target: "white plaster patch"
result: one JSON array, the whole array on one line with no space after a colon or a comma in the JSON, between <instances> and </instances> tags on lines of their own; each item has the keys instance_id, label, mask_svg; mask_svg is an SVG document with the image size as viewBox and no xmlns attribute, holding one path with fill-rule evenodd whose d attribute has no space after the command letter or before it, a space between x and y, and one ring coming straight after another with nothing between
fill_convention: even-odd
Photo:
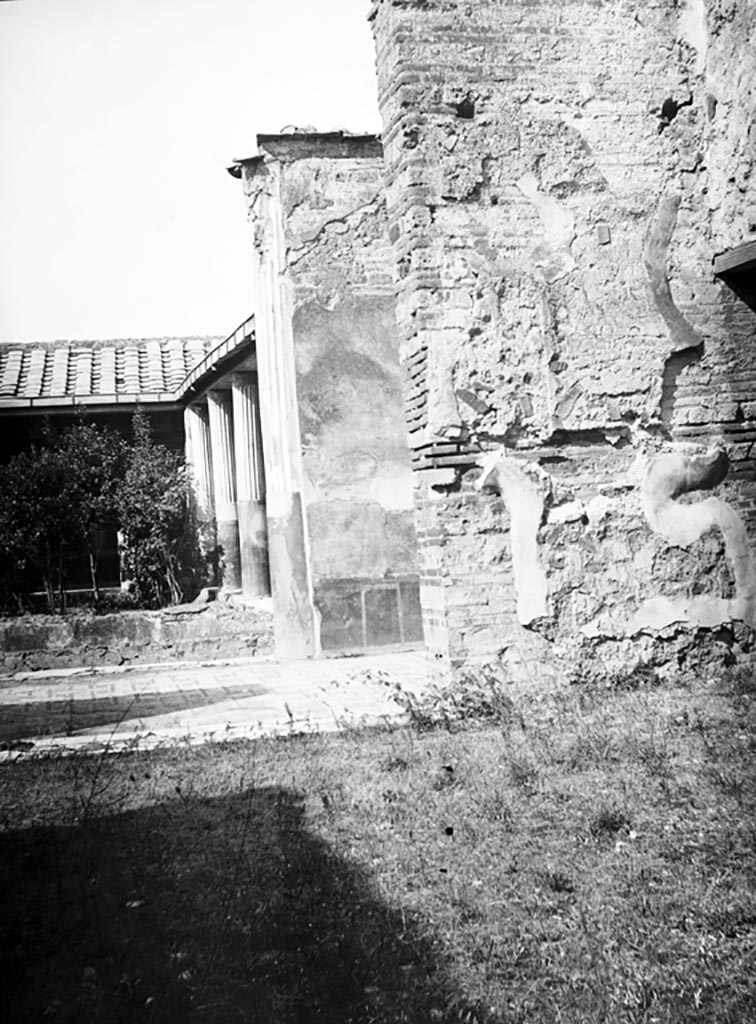
<instances>
[{"instance_id":1,"label":"white plaster patch","mask_svg":"<svg viewBox=\"0 0 756 1024\"><path fill-rule=\"evenodd\" d=\"M587 504L585 508L589 522L589 526L594 528L597 526L614 511L615 503L610 499L603 495L595 495Z\"/></svg>"},{"instance_id":2,"label":"white plaster patch","mask_svg":"<svg viewBox=\"0 0 756 1024\"><path fill-rule=\"evenodd\" d=\"M414 480L411 468L401 466L397 464L386 465L373 479L370 488L370 497L378 502L383 508L393 511L410 511L414 509L413 492Z\"/></svg>"},{"instance_id":3,"label":"white plaster patch","mask_svg":"<svg viewBox=\"0 0 756 1024\"><path fill-rule=\"evenodd\" d=\"M558 252L558 260L540 258L537 251L534 255L534 260L540 267L549 281L559 280L575 268L575 261L570 248L576 235L573 212L556 200L540 191L536 177L532 172L528 172L516 182L517 188L536 208L543 226L548 246Z\"/></svg>"},{"instance_id":4,"label":"white plaster patch","mask_svg":"<svg viewBox=\"0 0 756 1024\"><path fill-rule=\"evenodd\" d=\"M709 38L706 20L706 9L705 0L683 0L680 10L678 25L680 38L691 46L696 52L695 67L695 74L702 74L705 69Z\"/></svg>"},{"instance_id":5,"label":"white plaster patch","mask_svg":"<svg viewBox=\"0 0 756 1024\"><path fill-rule=\"evenodd\" d=\"M673 598L659 595L644 602L631 619L627 629L629 635L647 630L658 631L677 623L687 626L710 628L724 624L743 617L739 612L738 601L711 597L705 595L692 598Z\"/></svg>"},{"instance_id":6,"label":"white plaster patch","mask_svg":"<svg viewBox=\"0 0 756 1024\"><path fill-rule=\"evenodd\" d=\"M277 519L289 516L292 510L292 496L291 492L278 490L268 489L266 493L266 512L269 518Z\"/></svg>"},{"instance_id":7,"label":"white plaster patch","mask_svg":"<svg viewBox=\"0 0 756 1024\"><path fill-rule=\"evenodd\" d=\"M428 390L432 398L428 410L428 431L433 435L450 438L461 437L463 427L453 383L453 374L458 355L456 336L449 337L441 330L436 337L428 353L427 380Z\"/></svg>"},{"instance_id":8,"label":"white plaster patch","mask_svg":"<svg viewBox=\"0 0 756 1024\"><path fill-rule=\"evenodd\" d=\"M579 521L586 515L586 509L583 503L579 501L573 500L554 506L548 510L548 522L552 524L561 524Z\"/></svg>"},{"instance_id":9,"label":"white plaster patch","mask_svg":"<svg viewBox=\"0 0 756 1024\"><path fill-rule=\"evenodd\" d=\"M496 488L506 503L510 516L510 539L518 618L521 624L528 625L535 620L549 615L547 578L539 559L537 536L543 512L544 502L541 485L518 462L506 456L503 449L483 457L478 463L483 471L475 486L480 490L490 486Z\"/></svg>"},{"instance_id":10,"label":"white plaster patch","mask_svg":"<svg viewBox=\"0 0 756 1024\"><path fill-rule=\"evenodd\" d=\"M715 527L721 531L735 580L736 593L733 600L698 594L695 598L671 598L657 596L646 601L637 611L630 625L630 632L646 627L657 629L674 622L681 622L696 626L713 626L739 619L756 627L756 568L745 525L739 515L728 503L717 497L711 497L693 504L681 504L673 499L678 495L696 488L696 469L690 467L697 461L681 453L671 453L653 459L648 467L642 490L643 509L651 529L671 545L688 548L709 530ZM699 458L699 464L714 464L718 454L715 448ZM698 481L697 487L706 486L705 482Z\"/></svg>"}]
</instances>

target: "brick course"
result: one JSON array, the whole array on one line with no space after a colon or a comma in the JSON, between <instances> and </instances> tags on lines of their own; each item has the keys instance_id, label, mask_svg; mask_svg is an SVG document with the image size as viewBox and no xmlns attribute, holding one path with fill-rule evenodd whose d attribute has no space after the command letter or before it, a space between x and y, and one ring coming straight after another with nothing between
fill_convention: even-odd
<instances>
[{"instance_id":1,"label":"brick course","mask_svg":"<svg viewBox=\"0 0 756 1024\"><path fill-rule=\"evenodd\" d=\"M741 514L755 540L753 443L756 439L756 370L753 311L713 271L714 255L756 237L753 178L756 68L756 8L729 0L651 0L643 5L565 0L558 4L520 0L375 0L371 14L376 47L390 237L394 248L407 423L415 468L426 641L445 667L500 657L518 674L522 649L546 667L579 636L627 637L621 627L655 595L683 604L703 592L721 603L730 599L732 554L705 533L676 561L644 515L643 472L657 456L720 445L732 464L716 495ZM472 490L473 466L480 452L500 445L519 466L538 467L545 502L537 540L549 583L550 621L523 627L514 613L514 583L505 558L509 519L506 502ZM570 500L586 506L599 499L608 505L604 524L560 523L558 508ZM432 473L454 471L446 484L434 484Z\"/></svg>"}]
</instances>

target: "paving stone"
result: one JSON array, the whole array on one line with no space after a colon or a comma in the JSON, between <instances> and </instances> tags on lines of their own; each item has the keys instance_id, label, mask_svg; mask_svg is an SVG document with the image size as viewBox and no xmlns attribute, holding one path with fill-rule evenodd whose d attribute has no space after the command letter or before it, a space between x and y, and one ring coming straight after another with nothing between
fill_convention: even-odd
<instances>
[{"instance_id":1,"label":"paving stone","mask_svg":"<svg viewBox=\"0 0 756 1024\"><path fill-rule=\"evenodd\" d=\"M347 726L403 718L402 708L391 700L387 688L374 679L380 671L416 691L426 686L427 672L424 652L416 650L392 654L283 663L251 659L244 665L219 664L182 669L180 665L154 666L149 671L122 669L119 673L94 671L51 677L47 672L36 687L29 674L16 686L6 680L0 691L0 761L45 753L114 750L135 742L141 747L178 742L202 742L241 736L276 735L299 731L330 731Z\"/></svg>"}]
</instances>

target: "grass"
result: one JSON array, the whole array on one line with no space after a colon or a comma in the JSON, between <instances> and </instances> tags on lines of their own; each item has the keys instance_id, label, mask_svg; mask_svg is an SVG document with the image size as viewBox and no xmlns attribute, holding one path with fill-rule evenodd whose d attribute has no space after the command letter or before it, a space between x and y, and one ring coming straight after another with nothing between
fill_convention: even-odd
<instances>
[{"instance_id":1,"label":"grass","mask_svg":"<svg viewBox=\"0 0 756 1024\"><path fill-rule=\"evenodd\" d=\"M574 686L559 693L496 697L490 678L451 699L440 692L412 717L416 727L116 755L20 761L0 769L0 938L6 980L0 991L2 1021L214 1022L399 1024L403 1022L549 1024L743 1023L756 1019L756 725L752 680L743 674L692 688Z\"/></svg>"}]
</instances>

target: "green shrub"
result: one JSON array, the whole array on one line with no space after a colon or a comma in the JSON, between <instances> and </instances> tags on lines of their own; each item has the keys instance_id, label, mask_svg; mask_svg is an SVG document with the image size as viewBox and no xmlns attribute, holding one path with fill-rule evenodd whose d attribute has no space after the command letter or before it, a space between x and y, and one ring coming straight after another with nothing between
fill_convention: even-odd
<instances>
[{"instance_id":1,"label":"green shrub","mask_svg":"<svg viewBox=\"0 0 756 1024\"><path fill-rule=\"evenodd\" d=\"M123 535L122 568L134 584L129 603L152 607L178 602L198 586L201 563L190 483L182 455L152 442L148 420L139 412L134 417L134 440L130 445L114 431L81 421L59 432L46 428L43 444L21 453L0 469L0 578L3 582L0 605L4 610L31 611L33 592L43 589L49 613L64 609L67 572L78 559L88 558L94 606L103 606L97 575L96 529L120 529Z\"/></svg>"},{"instance_id":2,"label":"green shrub","mask_svg":"<svg viewBox=\"0 0 756 1024\"><path fill-rule=\"evenodd\" d=\"M11 596L20 610L27 606L29 593L41 586L46 594L48 610L52 612L64 603L63 594L67 569L77 556L88 555L94 598L98 599L97 562L93 538L95 527L115 527L117 481L122 471L124 446L119 436L113 432L90 424L78 423L59 433L47 428L43 445L21 453L0 470L0 567L6 587L5 604Z\"/></svg>"},{"instance_id":3,"label":"green shrub","mask_svg":"<svg viewBox=\"0 0 756 1024\"><path fill-rule=\"evenodd\" d=\"M196 587L200 556L197 530L193 508L191 483L182 455L153 442L147 418L138 413L134 418L134 443L129 449L125 473L119 484L117 495L118 518L122 537L122 570L132 583L139 603L154 607L178 603Z\"/></svg>"}]
</instances>

